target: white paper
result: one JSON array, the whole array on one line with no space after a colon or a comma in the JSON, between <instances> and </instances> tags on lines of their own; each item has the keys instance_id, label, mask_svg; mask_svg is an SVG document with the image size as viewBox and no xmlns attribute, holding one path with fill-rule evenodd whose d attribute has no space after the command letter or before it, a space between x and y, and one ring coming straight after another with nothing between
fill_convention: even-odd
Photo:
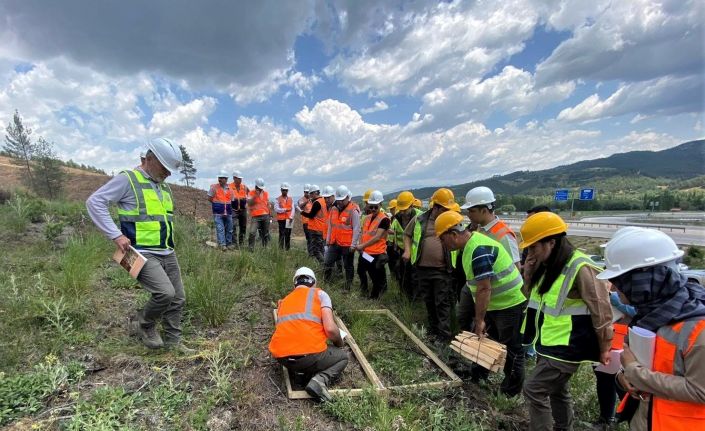
<instances>
[{"instance_id":1,"label":"white paper","mask_svg":"<svg viewBox=\"0 0 705 431\"><path fill-rule=\"evenodd\" d=\"M293 219L287 219L285 223L285 228L292 228L293 223Z\"/></svg>"},{"instance_id":2,"label":"white paper","mask_svg":"<svg viewBox=\"0 0 705 431\"><path fill-rule=\"evenodd\" d=\"M345 339L345 338L348 334L348 333L344 331L345 330L339 328L341 338L344 339Z\"/></svg>"},{"instance_id":3,"label":"white paper","mask_svg":"<svg viewBox=\"0 0 705 431\"><path fill-rule=\"evenodd\" d=\"M653 366L653 360L655 347L656 335L655 333L646 329L638 327L631 327L628 334L629 346L639 363L651 370Z\"/></svg>"},{"instance_id":4,"label":"white paper","mask_svg":"<svg viewBox=\"0 0 705 431\"><path fill-rule=\"evenodd\" d=\"M604 365L600 363L594 370L610 374L616 374L621 368L621 353L624 351L620 349L621 350L610 350L610 361L608 365Z\"/></svg>"},{"instance_id":5,"label":"white paper","mask_svg":"<svg viewBox=\"0 0 705 431\"><path fill-rule=\"evenodd\" d=\"M372 262L374 259L374 257L365 252L363 252L362 255L363 259L367 260L365 261Z\"/></svg>"},{"instance_id":6,"label":"white paper","mask_svg":"<svg viewBox=\"0 0 705 431\"><path fill-rule=\"evenodd\" d=\"M611 306L613 315L612 321L613 323L616 322L624 317L624 313L623 313L619 310L613 306Z\"/></svg>"}]
</instances>

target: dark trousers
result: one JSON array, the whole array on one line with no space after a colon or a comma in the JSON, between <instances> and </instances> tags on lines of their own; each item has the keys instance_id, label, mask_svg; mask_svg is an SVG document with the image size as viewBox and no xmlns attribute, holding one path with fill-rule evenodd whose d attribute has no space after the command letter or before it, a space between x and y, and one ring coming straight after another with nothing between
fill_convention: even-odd
<instances>
[{"instance_id":1,"label":"dark trousers","mask_svg":"<svg viewBox=\"0 0 705 431\"><path fill-rule=\"evenodd\" d=\"M325 240L321 232L313 230L309 230L310 243L310 247L309 254L316 259L319 263L324 264L324 258Z\"/></svg>"},{"instance_id":2,"label":"dark trousers","mask_svg":"<svg viewBox=\"0 0 705 431\"><path fill-rule=\"evenodd\" d=\"M235 242L235 232L237 229L237 243L240 247L244 244L245 234L246 236L247 219L246 210L234 210L232 214L233 223L232 224L232 234L233 242Z\"/></svg>"},{"instance_id":3,"label":"dark trousers","mask_svg":"<svg viewBox=\"0 0 705 431\"><path fill-rule=\"evenodd\" d=\"M324 258L324 280L328 281L332 281L334 267L336 263L342 260L345 276L345 289L349 290L351 288L354 276L354 250L351 250L350 247L342 246L335 244L330 244Z\"/></svg>"},{"instance_id":4,"label":"dark trousers","mask_svg":"<svg viewBox=\"0 0 705 431\"><path fill-rule=\"evenodd\" d=\"M296 357L288 357L276 359L277 361L291 371L305 373L307 381L314 376L320 377L327 386L334 382L340 375L347 365L349 359L346 351L334 346L329 346L326 350L320 353L312 354Z\"/></svg>"},{"instance_id":5,"label":"dark trousers","mask_svg":"<svg viewBox=\"0 0 705 431\"><path fill-rule=\"evenodd\" d=\"M615 408L617 401L617 394L615 382L615 375L597 371L593 368L596 379L596 389L599 407L600 409L600 422L607 423L614 419L615 415Z\"/></svg>"},{"instance_id":6,"label":"dark trousers","mask_svg":"<svg viewBox=\"0 0 705 431\"><path fill-rule=\"evenodd\" d=\"M418 278L416 269L410 262L406 261L400 260L399 275L400 278L399 283L402 291L410 301L415 301L422 296L422 292L420 291Z\"/></svg>"},{"instance_id":7,"label":"dark trousers","mask_svg":"<svg viewBox=\"0 0 705 431\"><path fill-rule=\"evenodd\" d=\"M475 304L471 292L467 286L463 286L460 291L457 312L457 317L460 331L473 331L473 323L475 315Z\"/></svg>"},{"instance_id":8,"label":"dark trousers","mask_svg":"<svg viewBox=\"0 0 705 431\"><path fill-rule=\"evenodd\" d=\"M430 334L434 335L444 341L448 341L452 340L451 327L451 316L452 306L454 302L453 297L453 286L451 274L447 272L445 268L437 268L417 267L416 270L418 278L419 288L423 294L427 311Z\"/></svg>"},{"instance_id":9,"label":"dark trousers","mask_svg":"<svg viewBox=\"0 0 705 431\"><path fill-rule=\"evenodd\" d=\"M309 256L313 256L311 247L310 232L308 228L308 223L303 223L305 224L302 224L305 237L306 241L306 248Z\"/></svg>"},{"instance_id":10,"label":"dark trousers","mask_svg":"<svg viewBox=\"0 0 705 431\"><path fill-rule=\"evenodd\" d=\"M400 278L398 275L400 260L400 255L397 248L391 243L389 241L387 244L387 248L388 264L390 275L394 276L398 281Z\"/></svg>"},{"instance_id":11,"label":"dark trousers","mask_svg":"<svg viewBox=\"0 0 705 431\"><path fill-rule=\"evenodd\" d=\"M286 220L278 220L279 242L279 247L283 249L290 250L290 245L291 236L292 228L286 228Z\"/></svg>"},{"instance_id":12,"label":"dark trousers","mask_svg":"<svg viewBox=\"0 0 705 431\"><path fill-rule=\"evenodd\" d=\"M485 320L488 337L506 346L507 350L507 356L503 371L505 376L499 389L502 393L510 397L516 396L521 392L525 375L525 358L520 331L526 303L522 303L503 310L486 311ZM477 366L473 369L473 377L478 378L487 378L489 372L484 368Z\"/></svg>"},{"instance_id":13,"label":"dark trousers","mask_svg":"<svg viewBox=\"0 0 705 431\"><path fill-rule=\"evenodd\" d=\"M372 255L373 261L369 262L360 255L358 261L358 270L369 276L372 282L372 289L369 294L369 298L376 299L387 289L387 281L385 265L387 261L387 254L380 254L378 255ZM367 295L367 284L363 287L361 283L362 293Z\"/></svg>"},{"instance_id":14,"label":"dark trousers","mask_svg":"<svg viewBox=\"0 0 705 431\"><path fill-rule=\"evenodd\" d=\"M269 233L270 217L269 215L264 215L260 216L252 217L250 221L250 231L248 237L248 246L251 251L254 250L254 247L257 234L259 234L263 247L266 247L269 241L270 237Z\"/></svg>"}]
</instances>

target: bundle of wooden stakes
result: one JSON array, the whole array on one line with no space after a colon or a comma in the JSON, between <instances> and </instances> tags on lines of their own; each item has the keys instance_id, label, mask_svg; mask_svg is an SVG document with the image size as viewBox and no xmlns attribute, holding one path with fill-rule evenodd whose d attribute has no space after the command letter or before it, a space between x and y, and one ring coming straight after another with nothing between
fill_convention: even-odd
<instances>
[{"instance_id":1,"label":"bundle of wooden stakes","mask_svg":"<svg viewBox=\"0 0 705 431\"><path fill-rule=\"evenodd\" d=\"M492 372L499 372L503 367L506 360L506 348L504 345L485 337L481 339L475 334L470 332L465 331L455 336L457 337L451 343L451 349L458 353L464 358L476 363Z\"/></svg>"}]
</instances>

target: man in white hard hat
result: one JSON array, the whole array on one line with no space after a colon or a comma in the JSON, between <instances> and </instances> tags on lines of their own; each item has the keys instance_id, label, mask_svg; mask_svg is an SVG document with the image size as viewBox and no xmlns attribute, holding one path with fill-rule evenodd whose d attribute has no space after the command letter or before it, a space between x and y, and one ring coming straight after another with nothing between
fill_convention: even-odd
<instances>
[{"instance_id":1,"label":"man in white hard hat","mask_svg":"<svg viewBox=\"0 0 705 431\"><path fill-rule=\"evenodd\" d=\"M381 294L387 289L387 282L385 264L388 262L386 237L391 224L389 219L384 212L380 211L381 205L384 199L383 194L379 190L374 190L369 196L366 208L367 212L362 228L361 240L355 249L361 254L358 260L358 271L360 268L369 275L372 282L372 287L369 297L372 299L378 299ZM362 294L366 295L367 291L363 290Z\"/></svg>"},{"instance_id":2,"label":"man in white hard hat","mask_svg":"<svg viewBox=\"0 0 705 431\"><path fill-rule=\"evenodd\" d=\"M257 234L259 234L263 248L267 246L270 237L269 232L269 227L271 223L271 216L269 200L269 195L265 188L265 181L261 178L257 178L255 182L255 189L251 191L248 196L248 207L250 218L250 223L248 239L248 248L253 251Z\"/></svg>"},{"instance_id":3,"label":"man in white hard hat","mask_svg":"<svg viewBox=\"0 0 705 431\"><path fill-rule=\"evenodd\" d=\"M149 141L143 167L122 171L91 195L86 202L88 212L95 225L122 251L127 252L131 245L148 259L137 278L143 288L152 295L130 326L146 346L154 349L164 347L184 353L194 352L182 345L182 312L185 301L185 295L178 262L174 249L174 226L173 221L174 205L171 190L164 180L173 173L177 172L182 163L182 155L178 146L165 137ZM113 221L108 208L111 203L117 204L120 229ZM158 324L161 323L164 331L164 339L159 332ZM155 222L159 225L160 229L154 229Z\"/></svg>"},{"instance_id":4,"label":"man in white hard hat","mask_svg":"<svg viewBox=\"0 0 705 431\"><path fill-rule=\"evenodd\" d=\"M288 250L290 249L290 241L294 215L293 200L288 194L289 190L289 183L283 182L280 187L281 195L277 197L274 203L274 210L276 214L278 224L279 240L279 247Z\"/></svg>"},{"instance_id":5,"label":"man in white hard hat","mask_svg":"<svg viewBox=\"0 0 705 431\"><path fill-rule=\"evenodd\" d=\"M336 262L342 259L345 276L345 289L350 290L354 276L354 261L355 247L359 241L360 227L360 208L351 198L351 192L346 186L342 185L335 190L335 204L331 207L330 224L326 238L327 251L324 262L324 280L328 281L332 279L333 268Z\"/></svg>"},{"instance_id":6,"label":"man in white hard hat","mask_svg":"<svg viewBox=\"0 0 705 431\"><path fill-rule=\"evenodd\" d=\"M228 186L228 174L222 170L218 176L218 183L210 185L208 194L208 198L211 204L215 225L217 242L219 247L224 250L231 247L233 238L232 203L233 198L232 191Z\"/></svg>"},{"instance_id":7,"label":"man in white hard hat","mask_svg":"<svg viewBox=\"0 0 705 431\"><path fill-rule=\"evenodd\" d=\"M243 177L242 173L238 170L235 170L232 175L233 181L229 186L233 194L232 208L233 214L233 239L237 238L237 244L240 248L243 245L247 227L247 212L246 208L247 204L247 200L250 190L242 181ZM238 231L236 236L235 230Z\"/></svg>"},{"instance_id":8,"label":"man in white hard hat","mask_svg":"<svg viewBox=\"0 0 705 431\"><path fill-rule=\"evenodd\" d=\"M289 370L304 373L309 380L305 388L307 393L317 399L323 401L332 401L327 387L341 375L348 362L347 352L343 349L345 334L341 332L334 320L331 300L328 294L317 287L316 276L310 268L300 267L293 276L294 290L278 303L276 328L269 344L269 349L274 358ZM334 345L327 345L328 340Z\"/></svg>"},{"instance_id":9,"label":"man in white hard hat","mask_svg":"<svg viewBox=\"0 0 705 431\"><path fill-rule=\"evenodd\" d=\"M305 184L303 190L303 195L297 202L297 207L300 213L309 212L312 204L309 193L310 189L310 184ZM302 226L305 235L307 251L309 256L313 256L311 249L311 244L309 231L308 227L309 219L302 214L301 216Z\"/></svg>"}]
</instances>

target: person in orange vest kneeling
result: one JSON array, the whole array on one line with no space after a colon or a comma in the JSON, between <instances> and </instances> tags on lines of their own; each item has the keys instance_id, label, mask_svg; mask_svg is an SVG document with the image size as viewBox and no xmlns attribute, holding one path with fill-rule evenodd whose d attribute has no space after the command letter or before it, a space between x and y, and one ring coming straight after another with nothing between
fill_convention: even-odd
<instances>
[{"instance_id":1,"label":"person in orange vest kneeling","mask_svg":"<svg viewBox=\"0 0 705 431\"><path fill-rule=\"evenodd\" d=\"M327 387L338 378L347 365L349 359L346 351L342 349L345 335L334 322L331 298L326 292L316 287L316 276L309 267L301 267L296 272L293 278L295 289L279 302L275 331L269 344L269 349L274 358L290 371L301 372L310 377L305 389L308 394L321 401L332 401ZM328 345L327 341L331 341L333 345Z\"/></svg>"},{"instance_id":2,"label":"person in orange vest kneeling","mask_svg":"<svg viewBox=\"0 0 705 431\"><path fill-rule=\"evenodd\" d=\"M370 194L366 208L367 214L363 225L361 243L356 246L356 248L360 254L358 265L365 273L369 275L372 281L372 289L369 295L373 299L377 299L387 289L387 284L385 264L388 262L386 237L390 226L390 220L384 213L379 211L381 204L384 199L381 191L375 190ZM366 286L361 285L361 288L366 289L361 293L367 295Z\"/></svg>"},{"instance_id":3,"label":"person in orange vest kneeling","mask_svg":"<svg viewBox=\"0 0 705 431\"><path fill-rule=\"evenodd\" d=\"M635 307L636 314L630 324L656 333L655 347L652 364L641 364L626 343L621 359L624 370L618 376L618 382L639 404L630 422L630 430L676 431L683 430L693 431L705 429L705 289L700 285L688 282L686 277L680 273L677 260L684 254L669 236L658 230L629 227L616 232L605 248L606 270L596 277L612 282L621 294L622 298Z\"/></svg>"}]
</instances>

